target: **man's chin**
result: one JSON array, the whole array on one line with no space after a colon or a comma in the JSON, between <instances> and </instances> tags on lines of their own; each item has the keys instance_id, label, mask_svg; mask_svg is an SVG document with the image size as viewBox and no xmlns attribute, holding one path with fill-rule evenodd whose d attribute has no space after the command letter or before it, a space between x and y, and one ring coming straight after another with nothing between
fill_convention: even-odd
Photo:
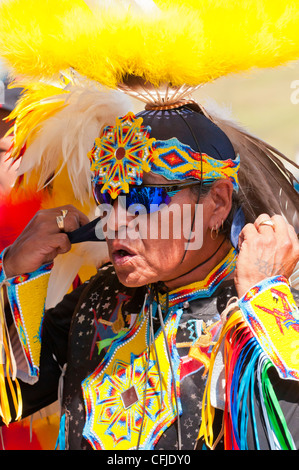
<instances>
[{"instance_id":1,"label":"man's chin","mask_svg":"<svg viewBox=\"0 0 299 470\"><path fill-rule=\"evenodd\" d=\"M126 273L123 271L116 268L115 267L116 274L118 278L120 283L129 288L135 288L144 286L154 282L156 282L149 278L146 278L144 275L140 276L139 272L134 272Z\"/></svg>"}]
</instances>

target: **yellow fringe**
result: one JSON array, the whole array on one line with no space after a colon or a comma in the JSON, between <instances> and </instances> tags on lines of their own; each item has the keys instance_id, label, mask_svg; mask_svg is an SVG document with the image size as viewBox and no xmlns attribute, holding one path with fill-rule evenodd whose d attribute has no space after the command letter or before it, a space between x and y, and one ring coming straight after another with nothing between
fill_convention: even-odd
<instances>
[{"instance_id":1,"label":"yellow fringe","mask_svg":"<svg viewBox=\"0 0 299 470\"><path fill-rule=\"evenodd\" d=\"M22 399L20 386L18 381L15 376L16 372L16 367L10 343L4 312L4 304L3 287L0 287L0 327L2 338L1 337L0 376L0 414L3 420L4 424L8 426L12 419L10 407L8 398L6 380L9 387L15 410L17 422L22 416ZM5 367L3 363L3 362L5 362Z\"/></svg>"}]
</instances>

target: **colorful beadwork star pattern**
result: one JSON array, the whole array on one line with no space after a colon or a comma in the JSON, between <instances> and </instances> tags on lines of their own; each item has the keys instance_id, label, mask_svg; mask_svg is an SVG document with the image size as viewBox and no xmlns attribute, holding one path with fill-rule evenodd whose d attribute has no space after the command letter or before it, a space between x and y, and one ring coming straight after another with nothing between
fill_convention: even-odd
<instances>
[{"instance_id":1,"label":"colorful beadwork star pattern","mask_svg":"<svg viewBox=\"0 0 299 470\"><path fill-rule=\"evenodd\" d=\"M141 436L140 449L152 449L161 435L176 419L176 408L174 392L174 385L179 396L179 357L174 342L178 324L182 311L176 311L169 317L165 325L166 332L175 375L175 386L173 383L168 360L164 346L164 338L161 330L156 339L156 347L159 352L160 369L163 370L163 379L161 383L156 359L152 346L149 363L146 339L148 332L147 304L142 313L138 316L131 330L121 340L115 339L100 366L88 377L81 384L85 401L86 419L83 435L90 443L94 449L109 449L122 450L136 447L144 408L143 432ZM139 400L132 402L131 407L126 408L122 400L122 394L128 390L134 385ZM183 412L179 400L179 413ZM150 366L146 375L147 361ZM137 350L137 354L132 354L132 350ZM146 392L145 408L143 401ZM160 392L162 386L162 403Z\"/></svg>"},{"instance_id":2,"label":"colorful beadwork star pattern","mask_svg":"<svg viewBox=\"0 0 299 470\"><path fill-rule=\"evenodd\" d=\"M101 395L97 397L96 407L98 405L97 414L98 414L97 423L107 426L105 434L111 436L115 445L119 444L123 439L131 442L133 432L138 434L142 422L144 386L146 379L146 371L147 353L138 358L132 358L132 366L130 367L121 361L115 362L111 377L107 375L101 387ZM146 395L145 419L155 423L164 408L163 400L160 400L160 384L158 371L154 368L155 362L150 359L149 366ZM138 398L136 402L126 409L122 400L122 392L130 387L134 383Z\"/></svg>"},{"instance_id":3,"label":"colorful beadwork star pattern","mask_svg":"<svg viewBox=\"0 0 299 470\"><path fill-rule=\"evenodd\" d=\"M292 379L299 379L298 353L299 313L291 292L288 286L286 279L281 276L266 279L252 290L250 296L247 292L239 302L239 305L242 311L244 317L261 346L277 369L281 377Z\"/></svg>"},{"instance_id":4,"label":"colorful beadwork star pattern","mask_svg":"<svg viewBox=\"0 0 299 470\"><path fill-rule=\"evenodd\" d=\"M133 113L128 113L126 116L116 119L116 127L110 126L105 127L101 137L96 139L93 149L88 155L91 162L91 170L93 173L93 183L98 184L103 184L102 193L108 191L113 199L117 197L121 192L126 193L129 191L129 185L141 185L144 172L150 172L151 164L155 157L155 153L152 148L154 140L149 138L150 130L149 126L142 126L143 119L135 117Z\"/></svg>"}]
</instances>

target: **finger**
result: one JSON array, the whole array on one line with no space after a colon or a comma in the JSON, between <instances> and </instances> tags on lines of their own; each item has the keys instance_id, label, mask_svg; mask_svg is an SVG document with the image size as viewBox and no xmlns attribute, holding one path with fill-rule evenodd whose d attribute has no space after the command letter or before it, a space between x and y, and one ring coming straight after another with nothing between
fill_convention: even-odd
<instances>
[{"instance_id":1,"label":"finger","mask_svg":"<svg viewBox=\"0 0 299 470\"><path fill-rule=\"evenodd\" d=\"M256 238L258 233L256 228L254 224L249 223L244 226L240 233L239 238L238 247L240 251L241 247L245 240L248 241L249 241Z\"/></svg>"},{"instance_id":2,"label":"finger","mask_svg":"<svg viewBox=\"0 0 299 470\"><path fill-rule=\"evenodd\" d=\"M63 254L68 252L71 248L71 244L68 237L65 233L60 232L44 240L44 244L48 251L55 254L54 258L57 254Z\"/></svg>"},{"instance_id":3,"label":"finger","mask_svg":"<svg viewBox=\"0 0 299 470\"><path fill-rule=\"evenodd\" d=\"M287 227L289 235L292 245L294 256L294 263L296 266L299 261L299 243L298 236L296 232L294 227L292 225L288 224Z\"/></svg>"},{"instance_id":4,"label":"finger","mask_svg":"<svg viewBox=\"0 0 299 470\"><path fill-rule=\"evenodd\" d=\"M79 216L79 222L80 226L82 226L88 224L90 221L86 214L82 213L84 212L78 211L77 212Z\"/></svg>"},{"instance_id":5,"label":"finger","mask_svg":"<svg viewBox=\"0 0 299 470\"><path fill-rule=\"evenodd\" d=\"M75 230L79 228L80 226L80 218L78 213L74 212L68 212L66 216L64 217L63 221L64 225L64 229L62 229L66 232L70 232Z\"/></svg>"},{"instance_id":6,"label":"finger","mask_svg":"<svg viewBox=\"0 0 299 470\"><path fill-rule=\"evenodd\" d=\"M283 216L279 215L273 215L272 219L275 225L275 232L276 244L279 248L280 255L284 258L287 257L289 263L293 264L298 257L299 243L294 228L287 222Z\"/></svg>"},{"instance_id":7,"label":"finger","mask_svg":"<svg viewBox=\"0 0 299 470\"><path fill-rule=\"evenodd\" d=\"M263 225L264 222L272 221L274 225L274 222L270 216L269 214L265 213L262 214L260 214L255 221L254 224L258 232L258 233L262 234L266 233L270 233L270 230L274 231L275 230L275 226L267 225Z\"/></svg>"},{"instance_id":8,"label":"finger","mask_svg":"<svg viewBox=\"0 0 299 470\"><path fill-rule=\"evenodd\" d=\"M298 234L297 234L295 229L291 224L287 224L287 227L289 235L295 247L297 247L299 250L299 243Z\"/></svg>"},{"instance_id":9,"label":"finger","mask_svg":"<svg viewBox=\"0 0 299 470\"><path fill-rule=\"evenodd\" d=\"M37 234L42 238L50 234L55 234L60 232L57 223L57 211L50 209L45 210L41 210L37 212L31 221L25 229L23 233L24 234L28 232L29 237L33 236Z\"/></svg>"},{"instance_id":10,"label":"finger","mask_svg":"<svg viewBox=\"0 0 299 470\"><path fill-rule=\"evenodd\" d=\"M59 245L57 248L58 255L59 254L64 254L70 251L72 246L67 235L63 233L62 233L60 234L59 235Z\"/></svg>"},{"instance_id":11,"label":"finger","mask_svg":"<svg viewBox=\"0 0 299 470\"><path fill-rule=\"evenodd\" d=\"M85 225L88 223L89 223L89 219L86 214L81 211L74 206L72 205L66 205L58 208L56 208L60 210L60 212L63 210L67 210L68 212L68 214L76 214L79 222L80 226Z\"/></svg>"},{"instance_id":12,"label":"finger","mask_svg":"<svg viewBox=\"0 0 299 470\"><path fill-rule=\"evenodd\" d=\"M289 244L287 243L291 243L290 238L290 232L288 227L289 223L285 220L283 216L279 215L275 215L270 219L273 221L275 234L279 242Z\"/></svg>"},{"instance_id":13,"label":"finger","mask_svg":"<svg viewBox=\"0 0 299 470\"><path fill-rule=\"evenodd\" d=\"M241 232L242 233L247 237L256 236L257 234L257 228L255 224L256 223L247 223L243 228Z\"/></svg>"}]
</instances>

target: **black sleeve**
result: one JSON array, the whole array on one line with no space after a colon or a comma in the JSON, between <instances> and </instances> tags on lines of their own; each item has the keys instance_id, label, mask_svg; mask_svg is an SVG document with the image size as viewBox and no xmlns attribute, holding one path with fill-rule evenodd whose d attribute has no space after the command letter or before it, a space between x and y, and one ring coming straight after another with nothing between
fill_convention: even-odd
<instances>
[{"instance_id":1,"label":"black sleeve","mask_svg":"<svg viewBox=\"0 0 299 470\"><path fill-rule=\"evenodd\" d=\"M58 392L58 384L61 373L61 369L66 362L69 331L73 314L80 297L86 285L84 284L68 294L67 294L59 304L55 307L46 311L42 328L42 344L41 349L40 372L39 380L35 384L31 385L23 382L19 380L22 394L23 409L22 418L30 415L56 401ZM12 416L14 420L13 412L14 408L11 402ZM7 386L7 392L9 396L9 389Z\"/></svg>"}]
</instances>

